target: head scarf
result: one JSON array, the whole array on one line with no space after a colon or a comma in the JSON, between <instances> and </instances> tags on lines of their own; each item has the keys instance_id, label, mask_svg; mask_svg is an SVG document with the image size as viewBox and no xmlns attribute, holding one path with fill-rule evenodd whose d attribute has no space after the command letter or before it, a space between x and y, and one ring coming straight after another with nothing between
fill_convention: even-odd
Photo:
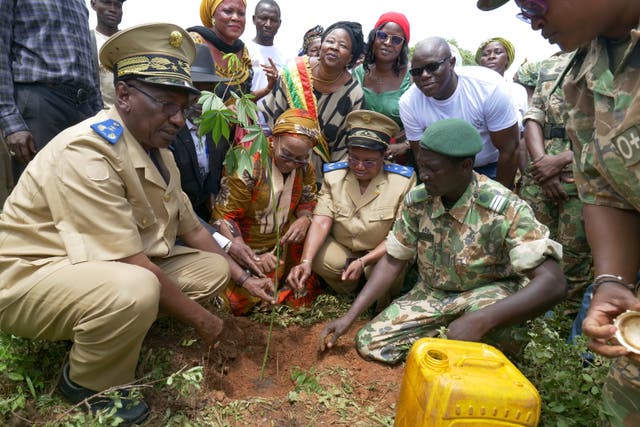
<instances>
[{"instance_id":1,"label":"head scarf","mask_svg":"<svg viewBox=\"0 0 640 427\"><path fill-rule=\"evenodd\" d=\"M410 39L410 25L408 20L404 14L397 12L386 12L380 16L374 27L379 28L385 24L390 22L394 23L398 25L403 29L407 45Z\"/></svg>"},{"instance_id":2,"label":"head scarf","mask_svg":"<svg viewBox=\"0 0 640 427\"><path fill-rule=\"evenodd\" d=\"M272 131L272 135L288 134L303 135L311 139L314 147L317 143L320 136L319 124L317 120L312 114L305 110L292 108L286 110L276 119Z\"/></svg>"},{"instance_id":3,"label":"head scarf","mask_svg":"<svg viewBox=\"0 0 640 427\"><path fill-rule=\"evenodd\" d=\"M495 37L485 41L481 44L476 52L475 59L476 63L480 65L480 59L482 55L483 50L489 43L496 42L500 43L505 49L507 56L507 61L506 70L510 67L515 57L515 49L512 43L505 39L500 37Z\"/></svg>"},{"instance_id":4,"label":"head scarf","mask_svg":"<svg viewBox=\"0 0 640 427\"><path fill-rule=\"evenodd\" d=\"M336 29L343 29L349 34L352 44L352 59L347 67L351 69L364 51L365 43L363 38L362 27L360 23L348 21L339 21L328 27L324 32L322 36L322 42L330 32Z\"/></svg>"},{"instance_id":5,"label":"head scarf","mask_svg":"<svg viewBox=\"0 0 640 427\"><path fill-rule=\"evenodd\" d=\"M324 29L320 24L308 30L304 35L302 48L299 53L299 56L306 54L310 43L314 39L322 36Z\"/></svg>"},{"instance_id":6,"label":"head scarf","mask_svg":"<svg viewBox=\"0 0 640 427\"><path fill-rule=\"evenodd\" d=\"M201 21L205 27L211 27L213 22L213 16L216 10L224 0L202 0L200 7L200 15ZM244 4L246 8L246 0L242 0Z\"/></svg>"}]
</instances>

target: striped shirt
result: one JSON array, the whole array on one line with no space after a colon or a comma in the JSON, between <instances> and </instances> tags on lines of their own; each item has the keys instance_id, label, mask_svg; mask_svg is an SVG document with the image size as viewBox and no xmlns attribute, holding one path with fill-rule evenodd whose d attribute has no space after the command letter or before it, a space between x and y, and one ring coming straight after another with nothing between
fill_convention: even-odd
<instances>
[{"instance_id":1,"label":"striped shirt","mask_svg":"<svg viewBox=\"0 0 640 427\"><path fill-rule=\"evenodd\" d=\"M5 135L28 129L15 103L13 83L22 83L64 84L74 88L87 90L89 94L89 102L98 111L102 106L96 72L97 68L94 57L88 22L89 14L84 0L1 0L0 5L0 82L0 127Z\"/></svg>"}]
</instances>

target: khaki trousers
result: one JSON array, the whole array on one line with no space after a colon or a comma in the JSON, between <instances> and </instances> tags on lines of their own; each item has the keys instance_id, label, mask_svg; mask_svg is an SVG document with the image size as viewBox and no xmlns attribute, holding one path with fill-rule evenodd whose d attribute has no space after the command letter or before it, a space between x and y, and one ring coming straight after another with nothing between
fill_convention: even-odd
<instances>
[{"instance_id":1,"label":"khaki trousers","mask_svg":"<svg viewBox=\"0 0 640 427\"><path fill-rule=\"evenodd\" d=\"M322 278L336 292L342 294L348 294L353 293L357 290L359 283L356 281L342 281L341 276L348 258L358 258L365 255L366 251L354 252L347 247L339 243L329 234L312 262L312 270ZM379 311L390 303L393 298L399 294L405 277L406 268L393 283L388 293L380 298L377 304L377 311ZM367 265L364 270L365 279L369 277L373 270L374 265Z\"/></svg>"},{"instance_id":2,"label":"khaki trousers","mask_svg":"<svg viewBox=\"0 0 640 427\"><path fill-rule=\"evenodd\" d=\"M36 339L59 340L73 340L69 358L71 379L81 386L98 391L133 381L143 339L158 314L160 283L152 272L144 268L119 262L87 262L61 268L43 279L28 292L0 314L0 329L18 336ZM174 280L186 295L195 300L205 299L222 291L229 278L228 265L221 256L211 253L199 252L177 255L169 258L153 260L170 278Z\"/></svg>"}]
</instances>

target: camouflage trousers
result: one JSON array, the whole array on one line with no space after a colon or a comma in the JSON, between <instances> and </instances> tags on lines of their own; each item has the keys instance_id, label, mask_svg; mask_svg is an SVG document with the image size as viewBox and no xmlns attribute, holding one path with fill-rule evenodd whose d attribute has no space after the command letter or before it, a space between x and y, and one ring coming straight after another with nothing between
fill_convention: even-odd
<instances>
[{"instance_id":1,"label":"camouflage trousers","mask_svg":"<svg viewBox=\"0 0 640 427\"><path fill-rule=\"evenodd\" d=\"M517 290L518 284L513 282L494 284L463 292L449 292L438 290L420 288L414 288L410 292L394 301L391 305L358 331L356 338L356 348L363 358L391 364L399 362L405 358L412 344L420 338L437 336L440 329L467 312L474 311L490 305L512 294ZM508 353L515 347L520 348L526 339L526 330L522 324L503 328L497 328L489 333L482 341L500 347Z\"/></svg>"},{"instance_id":2,"label":"camouflage trousers","mask_svg":"<svg viewBox=\"0 0 640 427\"><path fill-rule=\"evenodd\" d=\"M522 199L529 203L536 215L536 219L547 226L550 231L550 237L563 246L563 257L561 265L569 288L568 300L578 307L581 302L583 294L592 281L592 257L590 248L587 241L582 214L582 203L579 199L575 184L562 184L569 197L565 201L559 203L546 197L541 188L528 175L523 178L523 185L519 192Z\"/></svg>"},{"instance_id":3,"label":"camouflage trousers","mask_svg":"<svg viewBox=\"0 0 640 427\"><path fill-rule=\"evenodd\" d=\"M640 426L640 365L626 357L621 357L613 361L604 385L603 392L603 408L610 422L611 426L620 427Z\"/></svg>"}]
</instances>

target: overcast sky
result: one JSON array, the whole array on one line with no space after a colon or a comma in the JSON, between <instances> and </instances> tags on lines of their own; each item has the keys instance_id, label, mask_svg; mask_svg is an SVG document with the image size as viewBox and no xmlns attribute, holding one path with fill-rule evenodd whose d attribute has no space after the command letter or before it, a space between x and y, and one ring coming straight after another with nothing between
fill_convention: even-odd
<instances>
[{"instance_id":1,"label":"overcast sky","mask_svg":"<svg viewBox=\"0 0 640 427\"><path fill-rule=\"evenodd\" d=\"M515 17L519 10L512 2L493 12L480 12L475 5L476 0L397 0L393 1L369 0L277 0L282 12L282 25L274 41L286 53L296 56L306 30L318 24L325 26L340 20L350 20L360 22L366 35L381 14L391 10L404 13L408 17L411 27L411 47L418 41L430 36L440 36L457 40L460 46L475 53L479 44L488 38L498 36L506 38L514 44L516 49L516 59L508 74L512 74L524 59L533 60L544 59L558 50L557 46L550 45L526 24ZM123 4L124 15L121 28L148 22L171 22L184 27L200 25L199 12L200 0L128 0ZM255 27L251 21L257 0L249 0L247 6L247 23L242 40L247 41L255 37ZM95 27L95 13L90 8L91 25Z\"/></svg>"}]
</instances>

